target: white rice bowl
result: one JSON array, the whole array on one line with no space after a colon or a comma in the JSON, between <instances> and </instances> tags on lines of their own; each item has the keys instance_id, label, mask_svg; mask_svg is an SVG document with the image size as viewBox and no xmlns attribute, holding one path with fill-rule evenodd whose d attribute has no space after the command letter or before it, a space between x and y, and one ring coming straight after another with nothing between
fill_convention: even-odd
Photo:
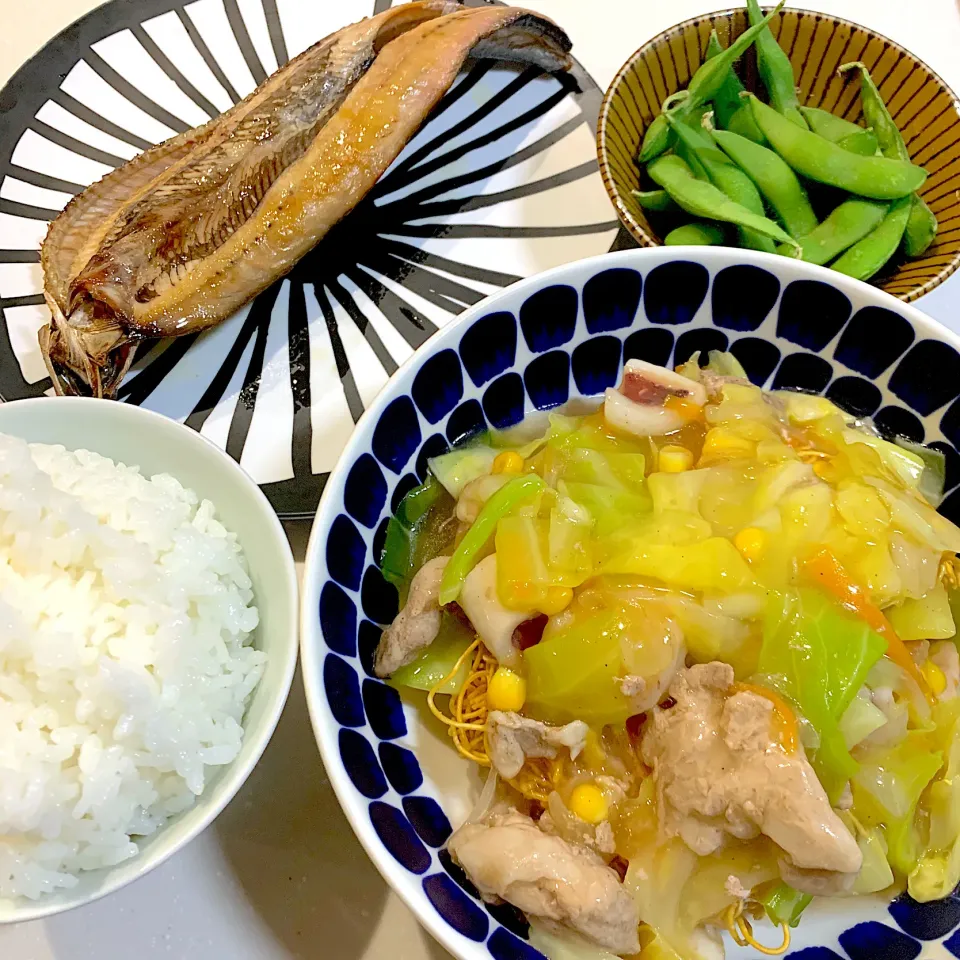
<instances>
[{"instance_id":1,"label":"white rice bowl","mask_svg":"<svg viewBox=\"0 0 960 960\"><path fill-rule=\"evenodd\" d=\"M259 619L244 559L236 538L216 520L214 506L163 473L148 480L137 471L93 453L31 443L0 434L0 898L35 897L77 884L77 872L115 865L138 854L135 838L153 834L169 818L192 806L217 768L234 761L241 749L245 706L262 675L267 656L249 645Z\"/></svg>"}]
</instances>

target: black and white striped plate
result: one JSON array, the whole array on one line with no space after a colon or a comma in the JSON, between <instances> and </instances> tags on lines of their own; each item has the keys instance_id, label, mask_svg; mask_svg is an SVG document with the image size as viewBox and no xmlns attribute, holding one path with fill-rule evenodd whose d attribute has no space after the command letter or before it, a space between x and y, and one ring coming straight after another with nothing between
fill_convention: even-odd
<instances>
[{"instance_id":1,"label":"black and white striped plate","mask_svg":"<svg viewBox=\"0 0 960 960\"><path fill-rule=\"evenodd\" d=\"M313 514L324 482L360 414L396 368L422 342L470 304L523 276L609 249L618 229L596 168L593 134L601 92L580 67L564 79L480 61L468 68L371 194L294 272L214 331L142 347L137 364L120 389L121 400L149 407L195 428L233 455L262 486L282 515ZM385 8L390 0L114 0L67 28L18 71L0 95L0 392L5 400L44 394L52 389L37 346L36 331L47 321L38 251L48 223L77 192L142 150L230 108L290 57L344 24Z\"/></svg>"}]
</instances>

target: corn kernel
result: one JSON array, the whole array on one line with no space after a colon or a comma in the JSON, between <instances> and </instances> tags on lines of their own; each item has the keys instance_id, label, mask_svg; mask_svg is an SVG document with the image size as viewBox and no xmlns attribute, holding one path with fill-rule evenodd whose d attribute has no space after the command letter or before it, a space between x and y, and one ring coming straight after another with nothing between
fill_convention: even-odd
<instances>
[{"instance_id":1,"label":"corn kernel","mask_svg":"<svg viewBox=\"0 0 960 960\"><path fill-rule=\"evenodd\" d=\"M496 671L488 684L487 695L487 702L489 709L510 712L517 712L523 707L526 697L526 681L523 676L506 667L500 666Z\"/></svg>"},{"instance_id":2,"label":"corn kernel","mask_svg":"<svg viewBox=\"0 0 960 960\"><path fill-rule=\"evenodd\" d=\"M933 693L938 696L946 689L946 676L940 667L934 662L927 660L921 668L921 672Z\"/></svg>"},{"instance_id":3,"label":"corn kernel","mask_svg":"<svg viewBox=\"0 0 960 960\"><path fill-rule=\"evenodd\" d=\"M492 474L513 474L522 472L524 465L524 460L519 454L513 451L504 451L497 455L494 460L492 466Z\"/></svg>"},{"instance_id":4,"label":"corn kernel","mask_svg":"<svg viewBox=\"0 0 960 960\"><path fill-rule=\"evenodd\" d=\"M693 464L693 453L680 445L665 445L659 452L658 459L659 471L667 473L679 473L690 469Z\"/></svg>"},{"instance_id":5,"label":"corn kernel","mask_svg":"<svg viewBox=\"0 0 960 960\"><path fill-rule=\"evenodd\" d=\"M608 818L608 804L601 790L594 783L584 783L575 787L570 798L569 808L573 814L589 824L596 825Z\"/></svg>"},{"instance_id":6,"label":"corn kernel","mask_svg":"<svg viewBox=\"0 0 960 960\"><path fill-rule=\"evenodd\" d=\"M744 558L749 561L753 561L759 558L766 547L768 536L764 530L756 527L747 527L739 531L733 538L734 545Z\"/></svg>"},{"instance_id":7,"label":"corn kernel","mask_svg":"<svg viewBox=\"0 0 960 960\"><path fill-rule=\"evenodd\" d=\"M559 613L569 605L573 597L573 592L570 588L553 586L548 588L544 596L538 605L540 613L550 616Z\"/></svg>"}]
</instances>

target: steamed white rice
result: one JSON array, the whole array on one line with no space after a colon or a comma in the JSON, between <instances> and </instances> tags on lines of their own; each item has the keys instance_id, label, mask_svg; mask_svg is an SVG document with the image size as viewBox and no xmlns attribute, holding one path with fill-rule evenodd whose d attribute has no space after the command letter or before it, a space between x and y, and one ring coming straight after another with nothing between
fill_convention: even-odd
<instances>
[{"instance_id":1,"label":"steamed white rice","mask_svg":"<svg viewBox=\"0 0 960 960\"><path fill-rule=\"evenodd\" d=\"M214 506L165 474L146 479L136 470L92 453L26 442L0 434L0 897L38 897L57 888L74 886L77 872L116 864L138 853L134 838L154 833L170 817L191 806L216 768L232 761L240 751L245 704L261 677L266 656L248 645L258 617L243 556L234 536L216 520Z\"/></svg>"}]
</instances>

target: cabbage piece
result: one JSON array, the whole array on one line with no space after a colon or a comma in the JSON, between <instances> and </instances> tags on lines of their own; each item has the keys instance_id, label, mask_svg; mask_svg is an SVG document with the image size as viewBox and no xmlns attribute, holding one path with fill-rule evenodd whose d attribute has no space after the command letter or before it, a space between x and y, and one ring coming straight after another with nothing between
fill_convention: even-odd
<instances>
[{"instance_id":1,"label":"cabbage piece","mask_svg":"<svg viewBox=\"0 0 960 960\"><path fill-rule=\"evenodd\" d=\"M903 486L910 489L917 489L925 467L924 459L912 451L861 430L845 429L842 434L843 440L848 444L862 443L867 445L876 451L882 462L894 476L896 476Z\"/></svg>"},{"instance_id":2,"label":"cabbage piece","mask_svg":"<svg viewBox=\"0 0 960 960\"><path fill-rule=\"evenodd\" d=\"M564 723L575 720L582 720L593 726L608 724L623 724L633 711L629 700L622 695L617 678L624 675L621 646L625 625L619 611L608 611L577 621L523 652L527 675L527 706L539 717L550 722Z\"/></svg>"},{"instance_id":3,"label":"cabbage piece","mask_svg":"<svg viewBox=\"0 0 960 960\"><path fill-rule=\"evenodd\" d=\"M676 366L676 372L694 381L699 383L701 378L700 376L701 366L700 360L701 356L701 351L696 351L688 360L683 363Z\"/></svg>"},{"instance_id":4,"label":"cabbage piece","mask_svg":"<svg viewBox=\"0 0 960 960\"><path fill-rule=\"evenodd\" d=\"M648 514L652 505L647 491L620 489L599 484L560 481L557 488L576 503L586 509L594 519L596 535L601 538L621 529L625 524L638 517Z\"/></svg>"},{"instance_id":5,"label":"cabbage piece","mask_svg":"<svg viewBox=\"0 0 960 960\"><path fill-rule=\"evenodd\" d=\"M549 566L563 575L570 576L576 579L586 579L592 571L592 555L590 539L592 520L588 512L569 499L564 499L555 507L551 508L549 519L547 545Z\"/></svg>"},{"instance_id":6,"label":"cabbage piece","mask_svg":"<svg viewBox=\"0 0 960 960\"><path fill-rule=\"evenodd\" d=\"M611 433L600 417L589 416L582 418L551 418L551 425L544 450L535 465L549 482L555 485L562 481L567 483L606 487L645 496L645 476L649 444Z\"/></svg>"},{"instance_id":7,"label":"cabbage piece","mask_svg":"<svg viewBox=\"0 0 960 960\"><path fill-rule=\"evenodd\" d=\"M797 460L787 460L764 471L753 495L752 508L756 514L760 514L772 508L778 507L786 493L798 487L816 482L816 478L811 465Z\"/></svg>"},{"instance_id":8,"label":"cabbage piece","mask_svg":"<svg viewBox=\"0 0 960 960\"><path fill-rule=\"evenodd\" d=\"M435 640L413 661L395 671L388 682L394 686L429 691L451 673L457 661L474 639L474 634L454 617L443 611L439 633ZM454 694L461 688L469 672L470 663L464 663L456 674L437 690L443 694Z\"/></svg>"},{"instance_id":9,"label":"cabbage piece","mask_svg":"<svg viewBox=\"0 0 960 960\"><path fill-rule=\"evenodd\" d=\"M546 523L536 518L527 516L505 516L499 520L496 528L495 543L497 558L497 591L500 601L509 608L521 610L532 610L554 582L546 562Z\"/></svg>"},{"instance_id":10,"label":"cabbage piece","mask_svg":"<svg viewBox=\"0 0 960 960\"><path fill-rule=\"evenodd\" d=\"M620 960L617 956L600 947L572 931L546 921L530 919L529 941L531 946L550 960Z\"/></svg>"},{"instance_id":11,"label":"cabbage piece","mask_svg":"<svg viewBox=\"0 0 960 960\"><path fill-rule=\"evenodd\" d=\"M466 484L490 472L498 450L483 444L471 444L462 448L456 448L446 453L428 460L428 466L431 472L452 497L458 498Z\"/></svg>"},{"instance_id":12,"label":"cabbage piece","mask_svg":"<svg viewBox=\"0 0 960 960\"><path fill-rule=\"evenodd\" d=\"M604 563L603 572L610 574L630 574L659 580L678 589L722 594L736 592L753 585L754 581L749 566L731 542L727 538L712 537L700 542L678 546L646 542L639 539Z\"/></svg>"},{"instance_id":13,"label":"cabbage piece","mask_svg":"<svg viewBox=\"0 0 960 960\"><path fill-rule=\"evenodd\" d=\"M839 729L848 751L887 723L887 716L873 702L867 689L862 687L840 718Z\"/></svg>"},{"instance_id":14,"label":"cabbage piece","mask_svg":"<svg viewBox=\"0 0 960 960\"><path fill-rule=\"evenodd\" d=\"M779 391L776 395L784 404L788 418L795 423L805 424L828 417L840 414L839 408L824 396L791 391Z\"/></svg>"},{"instance_id":15,"label":"cabbage piece","mask_svg":"<svg viewBox=\"0 0 960 960\"><path fill-rule=\"evenodd\" d=\"M735 898L726 891L726 881L733 875L745 890L760 888L779 878L778 858L781 854L778 848L764 836L750 841L733 843L708 856L700 857L692 875L684 886L679 914L682 925L689 930L717 916L734 902Z\"/></svg>"},{"instance_id":16,"label":"cabbage piece","mask_svg":"<svg viewBox=\"0 0 960 960\"><path fill-rule=\"evenodd\" d=\"M861 869L854 883L853 893L857 895L875 893L886 889L894 883L894 875L887 859L887 847L881 830L874 828L858 838L858 844L863 858Z\"/></svg>"},{"instance_id":17,"label":"cabbage piece","mask_svg":"<svg viewBox=\"0 0 960 960\"><path fill-rule=\"evenodd\" d=\"M946 474L946 458L944 453L937 449L923 444L919 444L902 437L896 437L894 443L906 451L917 456L923 460L924 466L917 489L934 508L939 506L943 498Z\"/></svg>"},{"instance_id":18,"label":"cabbage piece","mask_svg":"<svg viewBox=\"0 0 960 960\"><path fill-rule=\"evenodd\" d=\"M651 475L647 481L654 512L658 513L669 510L674 510L692 513L698 513L700 496L704 486L716 473L713 469L707 468L674 473L657 472Z\"/></svg>"},{"instance_id":19,"label":"cabbage piece","mask_svg":"<svg viewBox=\"0 0 960 960\"><path fill-rule=\"evenodd\" d=\"M820 591L802 589L782 596L771 592L758 666L759 672L795 705L817 732L819 743L812 760L814 768L832 800L836 802L846 782L858 769L849 752L840 728L840 720L864 682L870 669L885 654L886 642L861 620L850 615Z\"/></svg>"},{"instance_id":20,"label":"cabbage piece","mask_svg":"<svg viewBox=\"0 0 960 960\"><path fill-rule=\"evenodd\" d=\"M894 883L895 878L887 858L888 852L887 844L882 829L877 827L866 829L848 812L841 811L840 816L852 834L856 839L862 855L862 865L854 884L852 892L857 895L869 894L885 890Z\"/></svg>"},{"instance_id":21,"label":"cabbage piece","mask_svg":"<svg viewBox=\"0 0 960 960\"><path fill-rule=\"evenodd\" d=\"M952 892L960 881L960 721L957 717L960 707L957 701L937 706L936 714L937 730L947 751L947 759L943 777L931 784L923 804L929 814L929 844L908 876L908 892L920 902L943 898Z\"/></svg>"},{"instance_id":22,"label":"cabbage piece","mask_svg":"<svg viewBox=\"0 0 960 960\"><path fill-rule=\"evenodd\" d=\"M935 742L929 731L909 731L898 744L891 748L860 748L859 767L852 779L854 802L853 813L867 826L884 825L888 849L888 860L893 867L907 876L911 873L922 851L921 841L915 815L920 796L941 767L942 753L934 749Z\"/></svg>"},{"instance_id":23,"label":"cabbage piece","mask_svg":"<svg viewBox=\"0 0 960 960\"><path fill-rule=\"evenodd\" d=\"M955 553L960 552L960 529L948 519L935 511L927 502L907 493L897 491L894 486L881 479L873 477L865 477L866 481L877 490L892 515L892 523L905 533L909 534L920 543L940 551Z\"/></svg>"},{"instance_id":24,"label":"cabbage piece","mask_svg":"<svg viewBox=\"0 0 960 960\"><path fill-rule=\"evenodd\" d=\"M737 358L731 352L711 350L708 354L709 361L706 368L719 375L740 378L745 380L749 379L745 370Z\"/></svg>"},{"instance_id":25,"label":"cabbage piece","mask_svg":"<svg viewBox=\"0 0 960 960\"><path fill-rule=\"evenodd\" d=\"M661 843L654 843L640 856L631 857L624 884L633 893L638 905L641 919L650 927L654 935L653 943L645 946L641 957L651 956L661 960L712 960L722 960L723 950L719 942L700 926L692 926L681 919L684 902L684 889L697 867L698 857L678 838ZM659 947L659 952L646 953L652 946Z\"/></svg>"},{"instance_id":26,"label":"cabbage piece","mask_svg":"<svg viewBox=\"0 0 960 960\"><path fill-rule=\"evenodd\" d=\"M919 599L908 598L901 603L885 611L887 617L896 632L903 641L945 639L951 638L957 633L947 591L943 585L939 583L928 593Z\"/></svg>"},{"instance_id":27,"label":"cabbage piece","mask_svg":"<svg viewBox=\"0 0 960 960\"><path fill-rule=\"evenodd\" d=\"M835 505L844 522L846 529L853 535L861 539L875 541L887 532L890 520L890 512L874 489L866 484L853 480L843 480L838 486L835 498Z\"/></svg>"},{"instance_id":28,"label":"cabbage piece","mask_svg":"<svg viewBox=\"0 0 960 960\"><path fill-rule=\"evenodd\" d=\"M673 593L665 602L682 630L687 648L694 659L700 662L707 662L718 659L733 663L736 669L738 654L751 637L751 629L741 618L723 613L717 610L715 602L711 604L712 609Z\"/></svg>"}]
</instances>

